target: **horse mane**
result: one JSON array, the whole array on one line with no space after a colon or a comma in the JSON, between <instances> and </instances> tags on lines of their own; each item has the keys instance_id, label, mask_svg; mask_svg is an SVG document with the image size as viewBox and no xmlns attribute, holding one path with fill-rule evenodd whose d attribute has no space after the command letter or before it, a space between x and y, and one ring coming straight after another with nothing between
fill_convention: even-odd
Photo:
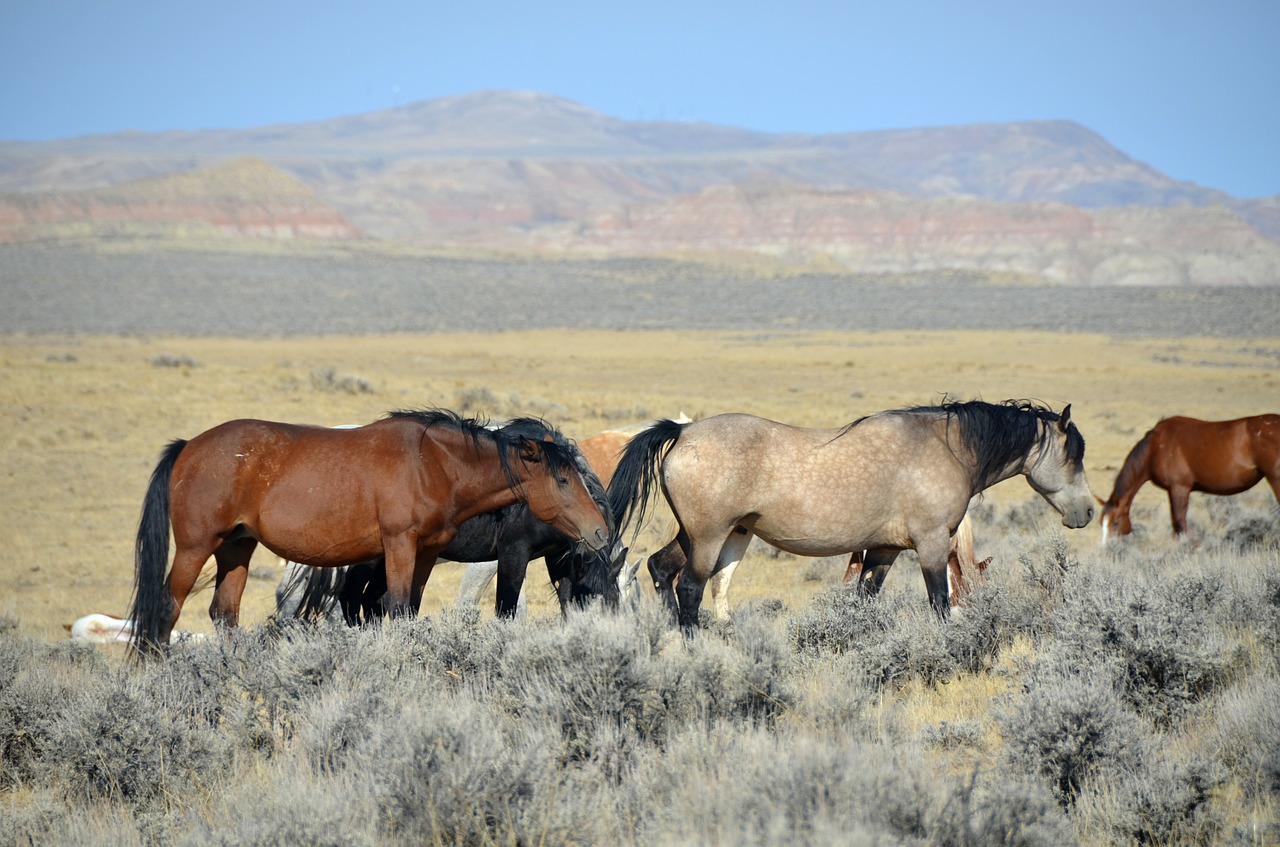
<instances>
[{"instance_id":1,"label":"horse mane","mask_svg":"<svg viewBox=\"0 0 1280 847\"><path fill-rule=\"evenodd\" d=\"M1042 428L1059 422L1061 415L1041 403L1028 400L1007 400L999 404L978 401L944 401L939 404L898 409L881 414L892 414L945 417L949 428L953 419L959 428L963 444L974 456L976 467L975 483L978 491L984 489L995 481L1006 467L1023 458L1040 442ZM1084 460L1085 440L1074 423L1069 423L1066 434L1066 459L1072 462ZM856 420L843 429L840 436L854 428L868 418L864 417Z\"/></svg>"},{"instance_id":2,"label":"horse mane","mask_svg":"<svg viewBox=\"0 0 1280 847\"><path fill-rule=\"evenodd\" d=\"M572 454L577 450L570 447L556 429L544 421L530 418L517 418L500 427L492 428L487 420L465 417L451 410L436 408L396 410L388 412L387 417L416 420L426 428L439 425L448 426L464 434L473 445L483 438L495 443L503 472L514 488L518 485L518 479L510 463L510 453L532 445L545 470L550 474L557 475L568 468L577 468ZM552 440L544 440L549 435Z\"/></svg>"},{"instance_id":3,"label":"horse mane","mask_svg":"<svg viewBox=\"0 0 1280 847\"><path fill-rule=\"evenodd\" d=\"M1148 477L1148 470L1150 438L1154 430L1149 430L1132 448L1126 458L1117 476L1110 496L1106 505L1110 506L1118 503L1121 493L1132 491L1145 482Z\"/></svg>"},{"instance_id":4,"label":"horse mane","mask_svg":"<svg viewBox=\"0 0 1280 847\"><path fill-rule=\"evenodd\" d=\"M511 434L544 445L553 445L557 454L563 454L563 460L567 460L567 465L579 471L587 490L605 518L611 533L615 529L605 487L575 442L545 420L527 417L518 417L510 420L497 431ZM543 440L549 435L551 442Z\"/></svg>"}]
</instances>

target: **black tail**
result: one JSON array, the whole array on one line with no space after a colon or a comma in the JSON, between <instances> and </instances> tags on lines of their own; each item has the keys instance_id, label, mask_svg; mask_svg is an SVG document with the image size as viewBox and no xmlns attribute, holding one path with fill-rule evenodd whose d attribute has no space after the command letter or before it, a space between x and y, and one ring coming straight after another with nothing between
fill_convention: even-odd
<instances>
[{"instance_id":1,"label":"black tail","mask_svg":"<svg viewBox=\"0 0 1280 847\"><path fill-rule=\"evenodd\" d=\"M642 524L648 501L656 482L659 461L679 438L685 425L664 418L631 439L616 468L608 490L609 503L619 535L634 517L637 529Z\"/></svg>"},{"instance_id":2,"label":"black tail","mask_svg":"<svg viewBox=\"0 0 1280 847\"><path fill-rule=\"evenodd\" d=\"M294 564L290 566L276 590L276 616L316 622L328 619L346 585L347 567L328 568L316 568Z\"/></svg>"},{"instance_id":3,"label":"black tail","mask_svg":"<svg viewBox=\"0 0 1280 847\"><path fill-rule=\"evenodd\" d=\"M154 653L159 650L162 636L169 630L172 601L165 584L169 552L170 516L169 490L171 474L178 456L188 442L176 439L166 447L152 475L144 500L135 549L135 586L130 619L133 625L132 646L140 653Z\"/></svg>"}]
</instances>

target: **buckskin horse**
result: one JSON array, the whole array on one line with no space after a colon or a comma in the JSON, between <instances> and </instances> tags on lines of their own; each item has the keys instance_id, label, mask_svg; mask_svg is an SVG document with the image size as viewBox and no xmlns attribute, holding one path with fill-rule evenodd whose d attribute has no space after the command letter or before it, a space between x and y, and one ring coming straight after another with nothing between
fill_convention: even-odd
<instances>
[{"instance_id":1,"label":"buckskin horse","mask_svg":"<svg viewBox=\"0 0 1280 847\"><path fill-rule=\"evenodd\" d=\"M1084 439L1070 419L1070 405L1061 414L1025 400L999 404L971 401L888 411L862 418L836 430L800 428L745 414L721 415L686 425L663 420L632 438L610 485L610 502L619 525L642 523L649 495L659 481L678 523L677 541L687 561L678 586L656 585L684 629L696 628L704 588L711 575L737 563L754 535L785 551L804 556L832 556L866 550L866 563L858 583L861 593L876 594L898 554L905 549L917 550L931 606L942 617L949 613L947 565L950 542L973 497L995 483L1019 474L1061 515L1067 528L1082 528L1092 519L1094 502L1083 470Z\"/></svg>"},{"instance_id":2,"label":"buckskin horse","mask_svg":"<svg viewBox=\"0 0 1280 847\"><path fill-rule=\"evenodd\" d=\"M610 545L610 529L570 457L555 442L531 439L443 410L392 411L386 418L354 430L237 419L215 427L188 441L175 440L164 450L149 482L136 541L133 645L149 653L168 641L184 602L203 565L212 554L218 565L210 614L215 623L236 626L251 554L259 543L285 559L319 567L336 567L385 558L388 608L399 615L416 606L439 553L467 519L523 500L535 516L596 552ZM166 579L170 528L177 548Z\"/></svg>"},{"instance_id":3,"label":"buckskin horse","mask_svg":"<svg viewBox=\"0 0 1280 847\"><path fill-rule=\"evenodd\" d=\"M1185 533L1190 493L1196 491L1219 495L1234 495L1249 489L1265 478L1280 502L1280 414L1265 414L1219 422L1177 416L1161 420L1132 448L1118 474L1110 497L1102 503L1101 521L1104 546L1112 535L1128 535L1131 531L1130 508L1137 491L1148 481L1167 492L1174 535Z\"/></svg>"},{"instance_id":4,"label":"buckskin horse","mask_svg":"<svg viewBox=\"0 0 1280 847\"><path fill-rule=\"evenodd\" d=\"M951 539L948 556L948 598L951 606L964 605L972 590L971 584L982 583L985 570L993 559L977 560L974 551L974 537L967 511ZM685 564L684 555L677 540L673 540L648 558L647 565L655 590L661 594L666 586L671 585ZM707 583L713 612L720 620L729 618L729 591L739 562L731 564L713 574ZM865 563L865 551L855 551L851 556L842 579L844 583L859 583Z\"/></svg>"}]
</instances>

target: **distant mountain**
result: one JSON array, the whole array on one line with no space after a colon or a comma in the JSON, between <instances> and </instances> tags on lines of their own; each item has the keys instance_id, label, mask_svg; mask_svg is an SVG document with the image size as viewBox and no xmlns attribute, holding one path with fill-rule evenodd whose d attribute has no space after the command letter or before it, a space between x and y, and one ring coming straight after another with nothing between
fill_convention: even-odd
<instances>
[{"instance_id":1,"label":"distant mountain","mask_svg":"<svg viewBox=\"0 0 1280 847\"><path fill-rule=\"evenodd\" d=\"M170 238L243 236L274 239L347 239L361 237L359 232L316 197L315 192L294 178L258 159L242 158L204 168L82 191L0 196L0 242L117 237Z\"/></svg>"},{"instance_id":2,"label":"distant mountain","mask_svg":"<svg viewBox=\"0 0 1280 847\"><path fill-rule=\"evenodd\" d=\"M1086 209L1062 203L1006 203L968 196L922 198L884 191L824 191L792 185L719 186L662 203L620 208L577 223L533 229L527 237L540 251L605 255L756 253L802 262L827 257L847 268L864 273L919 274L948 269L976 270L1005 278L1038 279L1082 285L1138 285L1142 284L1237 285L1280 280L1280 244L1264 237L1225 207L1161 209L1135 206Z\"/></svg>"},{"instance_id":3,"label":"distant mountain","mask_svg":"<svg viewBox=\"0 0 1280 847\"><path fill-rule=\"evenodd\" d=\"M602 251L601 221L620 215L674 214L720 186L793 186L786 202L827 207L834 192L884 191L902 198L885 204L958 198L986 201L971 208L1001 219L1023 215L1028 204L1062 204L1078 210L1097 210L1096 223L1116 208L1159 210L1205 209L1210 216L1228 214L1267 254L1269 239L1280 239L1280 197L1248 200L1172 178L1122 153L1090 130L1067 121L1040 121L825 135L765 133L699 123L620 120L558 97L526 92L488 91L323 121L240 130L118 134L42 142L0 142L0 192L19 194L83 191L212 165L232 157L256 157L300 180L345 221L370 237L426 245L479 245L515 249L554 244ZM703 221L689 220L685 232L690 241L709 245L716 239ZM1025 241L1030 252L1048 250L1032 231L1000 236ZM1199 235L1187 227L1179 250L1195 251ZM850 255L834 244L805 246L805 251ZM658 242L637 232L632 244ZM1256 278L1251 270L1249 280L1276 284L1280 278ZM1021 204L1019 209L996 211L999 203ZM1048 278L1082 279L1075 271ZM1217 238L1222 229L1214 225L1204 238ZM585 234L577 240L563 235L576 229ZM796 215L816 214L800 205Z\"/></svg>"}]
</instances>

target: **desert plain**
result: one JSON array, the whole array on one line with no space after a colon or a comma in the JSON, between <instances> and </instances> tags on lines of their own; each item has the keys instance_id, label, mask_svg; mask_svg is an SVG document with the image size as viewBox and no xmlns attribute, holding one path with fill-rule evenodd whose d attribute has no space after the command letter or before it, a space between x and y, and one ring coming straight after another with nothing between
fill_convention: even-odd
<instances>
[{"instance_id":1,"label":"desert plain","mask_svg":"<svg viewBox=\"0 0 1280 847\"><path fill-rule=\"evenodd\" d=\"M935 403L942 399L1036 399L1058 409L1068 403L1087 442L1086 468L1094 493L1105 498L1130 447L1161 417L1178 414L1219 420L1280 410L1280 341L1272 292L1256 289L1131 292L957 285L923 286L888 279L880 283L902 320L838 329L803 316L823 313L823 285L799 285L810 300L767 322L734 321L731 306L767 283L738 279L713 290L703 268L689 271L702 295L726 305L721 325L706 316L667 328L611 328L619 317L653 308L633 285L600 286L608 295L565 326L554 326L554 309L529 318L472 303L477 316L503 315L501 328L473 320L471 330L383 331L405 318L380 289L374 302L392 304L385 322L374 312L346 309L339 295L318 304L294 290L307 281L282 273L296 288L257 278L239 282L284 315L319 309L320 318L270 331L253 320L233 320L237 301L208 304L185 289L170 290L159 308L119 278L40 281L53 260L20 252L0 287L10 317L0 320L0 515L0 611L27 633L50 641L66 637L64 625L91 611L125 616L132 591L133 543L143 492L162 446L233 418L259 418L329 425L370 422L393 409L441 406L492 419L524 413L544 417L575 439L683 413L694 419L737 410L804 426L835 427L877 410ZM843 565L771 555L756 543L736 575L732 603L775 597L794 608L840 576ZM1100 543L1098 526L1068 533L1020 477L991 488L986 499L1000 507L1033 502L1036 521L1082 548ZM242 609L242 624L261 622L271 613L280 564L268 551L258 549ZM1163 493L1148 485L1133 510L1152 542L1167 543L1168 515ZM453 602L462 567L442 562L428 583L424 615ZM632 538L632 558L647 556L668 539L671 522L660 515ZM540 562L529 569L530 614L555 613ZM187 601L178 628L209 632L208 591ZM987 302L978 329L955 329L946 304ZM904 558L890 575L890 589L923 592L917 566ZM1158 319L1171 303L1183 302L1192 315L1175 321ZM663 283L679 288L680 263L662 267ZM1132 332L1108 305L1130 302ZM129 315L129 325L95 323L95 316ZM1194 495L1191 510L1193 527L1204 495ZM1269 499L1265 485L1244 496ZM217 320L200 322L205 307ZM635 271L615 265L616 277ZM357 287L346 298L364 299Z\"/></svg>"}]
</instances>

